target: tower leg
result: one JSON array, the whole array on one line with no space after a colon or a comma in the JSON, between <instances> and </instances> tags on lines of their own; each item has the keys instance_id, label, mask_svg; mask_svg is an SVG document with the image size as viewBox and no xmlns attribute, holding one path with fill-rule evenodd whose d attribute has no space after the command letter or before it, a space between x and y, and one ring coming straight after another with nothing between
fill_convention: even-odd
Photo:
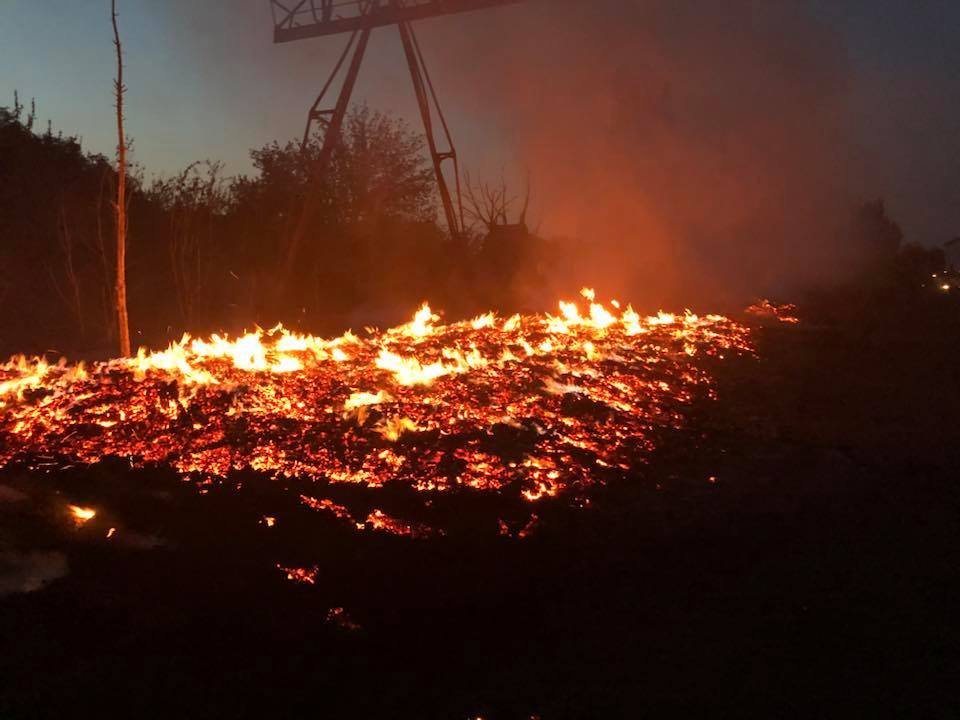
<instances>
[{"instance_id":1,"label":"tower leg","mask_svg":"<svg viewBox=\"0 0 960 720\"><path fill-rule=\"evenodd\" d=\"M438 152L433 126L430 103L424 78L425 70L422 66L422 60L417 50L413 32L408 22L399 22L398 26L422 120L448 228L451 236L457 239L461 234L461 229L442 167L443 160L449 159L456 160L455 151L452 146L447 153Z\"/></svg>"},{"instance_id":2,"label":"tower leg","mask_svg":"<svg viewBox=\"0 0 960 720\"><path fill-rule=\"evenodd\" d=\"M312 121L325 114L330 114L320 152L311 170L311 180L300 216L288 243L285 265L285 276L290 279L308 229L317 216L322 203L319 180L327 172L333 151L340 136L344 119L370 36L371 29L359 30L359 40L355 49L335 106L332 111L323 112L316 110L324 93L332 81L332 76L312 109L304 141L305 146L309 139L309 132ZM339 63L333 74L339 70Z\"/></svg>"}]
</instances>

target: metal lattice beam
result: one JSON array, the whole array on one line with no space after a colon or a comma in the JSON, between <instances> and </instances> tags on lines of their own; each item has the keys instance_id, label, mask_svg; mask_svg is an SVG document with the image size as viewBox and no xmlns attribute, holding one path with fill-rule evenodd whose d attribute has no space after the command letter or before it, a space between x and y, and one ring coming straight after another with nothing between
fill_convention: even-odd
<instances>
[{"instance_id":1,"label":"metal lattice beam","mask_svg":"<svg viewBox=\"0 0 960 720\"><path fill-rule=\"evenodd\" d=\"M270 0L274 18L275 43L351 32L351 38L309 112L303 143L305 149L317 126L323 128L323 144L311 172L314 180L325 174L334 150L372 29L389 25L398 25L420 112L449 233L454 238L463 238L463 208L456 150L411 23L415 20L522 2L522 0ZM322 202L316 183L308 194L288 242L286 262L287 276L291 276L307 234ZM334 107L325 106L327 95L351 51L352 58ZM444 162L451 165L455 180L456 202L444 173ZM444 137L439 140L434 115L439 121ZM446 140L446 149L439 146L442 139Z\"/></svg>"},{"instance_id":2,"label":"metal lattice beam","mask_svg":"<svg viewBox=\"0 0 960 720\"><path fill-rule=\"evenodd\" d=\"M382 4L376 0L271 0L274 20L274 43L283 43L303 39L331 35L414 21L436 16L472 11L495 6L518 3L523 0L407 0L402 3Z\"/></svg>"}]
</instances>

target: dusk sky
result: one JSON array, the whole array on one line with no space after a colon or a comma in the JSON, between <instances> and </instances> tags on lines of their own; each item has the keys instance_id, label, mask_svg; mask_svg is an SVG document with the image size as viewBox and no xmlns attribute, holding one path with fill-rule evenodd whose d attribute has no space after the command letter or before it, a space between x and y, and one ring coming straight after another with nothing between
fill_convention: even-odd
<instances>
[{"instance_id":1,"label":"dusk sky","mask_svg":"<svg viewBox=\"0 0 960 720\"><path fill-rule=\"evenodd\" d=\"M128 70L128 132L134 137L136 158L150 173L169 173L200 157L224 160L229 174L249 171L248 149L301 134L306 110L342 46L343 38L327 38L273 46L268 0L162 0L118 0ZM952 0L812 0L805 5L809 14L836 36L847 63L847 89L859 148L851 152L863 197L884 197L910 239L937 245L960 233L960 4ZM114 144L111 111L114 64L107 0L0 0L0 105L12 105L14 88L26 102L35 97L40 123L81 136L86 150L112 154ZM454 39L484 33L495 39L490 27L551 10L546 0L531 0L527 4L419 23L421 39L466 166L488 170L517 164L508 147L512 131L510 108L484 108L484 96L470 102L470 90L444 59L442 49ZM375 32L356 94L371 105L413 119L410 85L395 32L386 29Z\"/></svg>"}]
</instances>

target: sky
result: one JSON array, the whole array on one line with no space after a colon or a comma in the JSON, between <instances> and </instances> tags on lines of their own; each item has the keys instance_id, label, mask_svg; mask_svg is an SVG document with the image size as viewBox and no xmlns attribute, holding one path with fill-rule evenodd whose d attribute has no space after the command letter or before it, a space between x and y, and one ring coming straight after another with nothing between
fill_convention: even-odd
<instances>
[{"instance_id":1,"label":"sky","mask_svg":"<svg viewBox=\"0 0 960 720\"><path fill-rule=\"evenodd\" d=\"M249 149L301 135L306 111L344 42L343 38L324 38L274 46L268 0L118 0L127 67L127 124L137 158L149 173L171 173L198 158L223 159L228 173L250 172ZM767 6L789 5L817 28L809 42L823 42L839 77L851 129L846 140L831 147L856 197L883 197L910 240L936 245L960 234L960 15L960 4L953 0L763 0ZM23 100L36 99L39 122L81 137L86 150L112 155L114 142L111 108L114 67L108 0L0 0L0 105L11 105L15 88ZM422 22L416 27L465 165L480 173L518 173L529 161L520 149L526 119L512 113L509 98L476 78L486 64L518 52L517 44L528 43L524 51L537 50L537 27L551 25L551 0L530 0L524 4ZM376 30L355 97L417 123L409 81L395 31ZM720 0L712 6L692 4L690 14L677 13L665 27L675 41L658 48L658 58L691 44L683 36L712 38L698 25L723 22ZM643 2L622 2L626 17ZM575 26L561 36L577 45ZM721 55L712 60L721 68L726 59ZM762 29L749 37L763 39Z\"/></svg>"}]
</instances>

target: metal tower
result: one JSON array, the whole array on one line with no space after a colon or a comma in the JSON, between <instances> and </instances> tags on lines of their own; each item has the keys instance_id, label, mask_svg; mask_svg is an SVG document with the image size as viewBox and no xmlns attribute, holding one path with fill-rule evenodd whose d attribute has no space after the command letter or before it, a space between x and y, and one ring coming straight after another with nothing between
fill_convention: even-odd
<instances>
[{"instance_id":1,"label":"metal tower","mask_svg":"<svg viewBox=\"0 0 960 720\"><path fill-rule=\"evenodd\" d=\"M333 153L372 31L376 27L394 25L398 27L420 112L449 232L455 238L463 233L463 214L456 150L411 24L415 20L515 3L523 0L270 0L274 23L274 43L281 43L350 32L347 44L309 112L304 137L305 146L316 123L324 128L323 144L313 171L315 178L326 171ZM288 272L293 267L308 225L317 212L321 201L315 190L308 193L300 218L290 239L286 260ZM330 107L323 104L331 87L350 57L336 102ZM444 172L444 161L450 161L455 179L456 205L453 200ZM440 149L434 125L434 111L442 129L446 149Z\"/></svg>"}]
</instances>

